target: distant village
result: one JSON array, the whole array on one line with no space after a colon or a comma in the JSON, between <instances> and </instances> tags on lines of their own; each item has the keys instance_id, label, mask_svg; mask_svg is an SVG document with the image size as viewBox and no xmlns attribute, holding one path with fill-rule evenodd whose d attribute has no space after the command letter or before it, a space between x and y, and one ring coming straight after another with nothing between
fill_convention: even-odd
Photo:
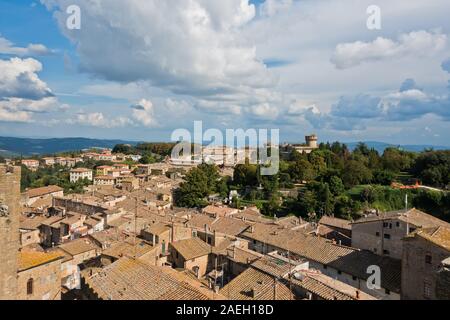
<instances>
[{"instance_id":1,"label":"distant village","mask_svg":"<svg viewBox=\"0 0 450 320\"><path fill-rule=\"evenodd\" d=\"M174 202L174 192L181 184L185 175L193 165L167 159L163 163L127 165L126 160L139 161L140 155L116 154L107 149L96 152L85 152L78 158L54 157L20 160L20 164L31 170L58 165L70 168L70 183L85 179L91 182L82 193L65 194L63 188L53 185L20 191L20 168L11 160L0 168L0 299L45 300L291 300L353 300L450 299L450 224L415 208L389 212L372 212L352 222L326 214L318 220L289 216L280 218L264 216L257 207L234 208L227 202L210 197L208 206L198 209L177 207ZM310 135L306 145L283 146L285 153L290 148L306 154L317 148L317 137ZM82 163L90 159L110 161L112 165L99 166L94 169L83 168ZM221 161L229 152L224 147L213 150L213 161ZM220 175L233 176L233 167L221 167Z\"/></svg>"}]
</instances>

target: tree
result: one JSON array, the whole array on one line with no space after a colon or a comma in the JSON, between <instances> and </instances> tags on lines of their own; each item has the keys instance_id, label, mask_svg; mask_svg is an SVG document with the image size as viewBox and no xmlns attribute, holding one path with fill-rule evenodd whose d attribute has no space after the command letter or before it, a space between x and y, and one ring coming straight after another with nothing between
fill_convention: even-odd
<instances>
[{"instance_id":1,"label":"tree","mask_svg":"<svg viewBox=\"0 0 450 320\"><path fill-rule=\"evenodd\" d=\"M331 193L336 196L340 195L345 191L345 187L341 179L337 176L332 176L330 179L329 186Z\"/></svg>"},{"instance_id":2,"label":"tree","mask_svg":"<svg viewBox=\"0 0 450 320\"><path fill-rule=\"evenodd\" d=\"M411 168L411 172L422 180L426 184L441 187L445 187L449 185L450 181L450 150L446 150L444 151L433 151L422 153L415 161Z\"/></svg>"},{"instance_id":3,"label":"tree","mask_svg":"<svg viewBox=\"0 0 450 320\"><path fill-rule=\"evenodd\" d=\"M386 170L378 170L374 172L374 177L373 182L382 185L391 185L393 181L394 181L396 176L393 172Z\"/></svg>"},{"instance_id":4,"label":"tree","mask_svg":"<svg viewBox=\"0 0 450 320\"><path fill-rule=\"evenodd\" d=\"M361 184L365 183L369 183L372 179L372 172L363 164L357 161L353 160L349 160L346 164L344 169L343 178L344 185L349 188Z\"/></svg>"},{"instance_id":5,"label":"tree","mask_svg":"<svg viewBox=\"0 0 450 320\"><path fill-rule=\"evenodd\" d=\"M309 190L299 194L298 199L298 204L297 204L302 216L306 216L310 214L315 212L317 205L317 200L314 192Z\"/></svg>"},{"instance_id":6,"label":"tree","mask_svg":"<svg viewBox=\"0 0 450 320\"><path fill-rule=\"evenodd\" d=\"M206 198L217 191L221 182L217 167L213 165L203 164L188 172L185 178L185 180L175 192L175 201L178 206L191 208L196 207L203 207L207 205ZM221 192L225 192L223 185L221 187Z\"/></svg>"},{"instance_id":7,"label":"tree","mask_svg":"<svg viewBox=\"0 0 450 320\"><path fill-rule=\"evenodd\" d=\"M252 165L247 163L245 164L239 164L235 167L234 171L233 180L234 184L244 187L247 186L257 186L258 184L258 168L256 165Z\"/></svg>"},{"instance_id":8,"label":"tree","mask_svg":"<svg viewBox=\"0 0 450 320\"><path fill-rule=\"evenodd\" d=\"M270 197L269 201L263 204L261 212L265 215L267 216L274 217L279 211L281 207L281 202L279 196L278 196L274 194Z\"/></svg>"},{"instance_id":9,"label":"tree","mask_svg":"<svg viewBox=\"0 0 450 320\"><path fill-rule=\"evenodd\" d=\"M310 181L314 179L316 175L313 167L309 161L303 158L300 158L295 162L291 164L289 168L289 172L291 177L294 181Z\"/></svg>"},{"instance_id":10,"label":"tree","mask_svg":"<svg viewBox=\"0 0 450 320\"><path fill-rule=\"evenodd\" d=\"M114 153L121 153L127 155L133 154L136 153L136 149L132 146L127 144L119 144L115 146L112 151Z\"/></svg>"}]
</instances>

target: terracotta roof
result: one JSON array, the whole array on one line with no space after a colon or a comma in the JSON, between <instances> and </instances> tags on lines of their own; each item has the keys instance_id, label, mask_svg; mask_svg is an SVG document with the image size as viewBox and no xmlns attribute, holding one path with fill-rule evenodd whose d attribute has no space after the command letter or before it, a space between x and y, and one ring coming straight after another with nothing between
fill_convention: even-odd
<instances>
[{"instance_id":1,"label":"terracotta roof","mask_svg":"<svg viewBox=\"0 0 450 320\"><path fill-rule=\"evenodd\" d=\"M171 228L165 224L161 223L156 223L146 228L145 231L154 235L159 235L163 233L171 230Z\"/></svg>"},{"instance_id":2,"label":"terracotta roof","mask_svg":"<svg viewBox=\"0 0 450 320\"><path fill-rule=\"evenodd\" d=\"M53 193L63 191L63 188L62 188L58 186L53 185L45 187L31 189L26 191L26 195L30 198L38 197Z\"/></svg>"},{"instance_id":3,"label":"terracotta roof","mask_svg":"<svg viewBox=\"0 0 450 320\"><path fill-rule=\"evenodd\" d=\"M248 249L244 249L237 247L233 246L235 247L231 247L227 248L227 258L235 262L243 264L250 264L264 256L254 251L252 251Z\"/></svg>"},{"instance_id":4,"label":"terracotta roof","mask_svg":"<svg viewBox=\"0 0 450 320\"><path fill-rule=\"evenodd\" d=\"M91 172L92 170L85 168L78 168L76 169L71 169L70 172L80 173Z\"/></svg>"},{"instance_id":5,"label":"terracotta roof","mask_svg":"<svg viewBox=\"0 0 450 320\"><path fill-rule=\"evenodd\" d=\"M320 224L332 227L334 227L351 231L351 221L346 220L328 216L324 216L320 219L319 224Z\"/></svg>"},{"instance_id":6,"label":"terracotta roof","mask_svg":"<svg viewBox=\"0 0 450 320\"><path fill-rule=\"evenodd\" d=\"M207 296L203 294L197 289L185 282L179 280L164 271L164 268L148 265L140 261L124 257L103 269L98 273L90 277L84 276L86 284L103 300L208 300Z\"/></svg>"},{"instance_id":7,"label":"terracotta roof","mask_svg":"<svg viewBox=\"0 0 450 320\"><path fill-rule=\"evenodd\" d=\"M285 284L275 281L274 277L268 274L251 267L250 267L235 278L219 291L220 293L229 299L234 300L291 300L291 295L289 288ZM293 293L292 297L295 297Z\"/></svg>"},{"instance_id":8,"label":"terracotta roof","mask_svg":"<svg viewBox=\"0 0 450 320\"><path fill-rule=\"evenodd\" d=\"M242 234L243 237L262 242L296 254L301 257L329 266L346 273L364 280L368 279L367 267L371 265L379 265L382 271L381 283L383 288L396 292L400 292L401 270L401 261L387 257L378 256L372 252L334 244L330 241L317 236L309 235L296 231L266 225L256 224L253 233L248 230Z\"/></svg>"},{"instance_id":9,"label":"terracotta roof","mask_svg":"<svg viewBox=\"0 0 450 320\"><path fill-rule=\"evenodd\" d=\"M125 256L133 257L136 251L137 258L143 255L148 253L155 248L147 242L136 238L136 247L134 244L132 239L129 238L124 241L114 244L109 248L103 251L102 255L110 256L118 259Z\"/></svg>"},{"instance_id":10,"label":"terracotta roof","mask_svg":"<svg viewBox=\"0 0 450 320\"><path fill-rule=\"evenodd\" d=\"M55 252L51 253L47 253L32 251L20 251L19 254L19 271L24 271L33 268L55 261L64 257L61 253Z\"/></svg>"},{"instance_id":11,"label":"terracotta roof","mask_svg":"<svg viewBox=\"0 0 450 320\"><path fill-rule=\"evenodd\" d=\"M215 231L219 233L225 234L228 235L235 236L241 233L245 230L250 226L250 224L243 221L230 218L226 217L222 217L217 219L216 219L209 225L210 231L214 232Z\"/></svg>"},{"instance_id":12,"label":"terracotta roof","mask_svg":"<svg viewBox=\"0 0 450 320\"><path fill-rule=\"evenodd\" d=\"M205 225L207 225L209 228L216 219L211 217L207 215L199 214L195 214L189 219L188 223L189 225L199 229L204 229Z\"/></svg>"},{"instance_id":13,"label":"terracotta roof","mask_svg":"<svg viewBox=\"0 0 450 320\"><path fill-rule=\"evenodd\" d=\"M403 210L383 213L376 215L369 216L365 218L362 218L352 223L353 224L357 224L376 221L380 221L394 219L398 219L405 222L412 224L418 227L428 228L431 227L442 226L450 228L450 224L446 222L424 212L414 208L407 211Z\"/></svg>"},{"instance_id":14,"label":"terracotta roof","mask_svg":"<svg viewBox=\"0 0 450 320\"><path fill-rule=\"evenodd\" d=\"M351 286L320 273L311 271L301 271L296 274L301 279L292 278L292 284L298 286L311 293L325 300L376 300L376 298L365 293Z\"/></svg>"},{"instance_id":15,"label":"terracotta roof","mask_svg":"<svg viewBox=\"0 0 450 320\"><path fill-rule=\"evenodd\" d=\"M418 230L415 232L409 235L408 238L417 236L425 239L445 249L450 251L450 229L448 228L443 227L439 226L440 227L430 228L426 228Z\"/></svg>"},{"instance_id":16,"label":"terracotta roof","mask_svg":"<svg viewBox=\"0 0 450 320\"><path fill-rule=\"evenodd\" d=\"M236 209L235 209L227 207L219 207L210 205L210 206L205 207L202 211L206 214L213 215L217 216L217 217L229 215L236 212L237 214L238 210Z\"/></svg>"},{"instance_id":17,"label":"terracotta roof","mask_svg":"<svg viewBox=\"0 0 450 320\"><path fill-rule=\"evenodd\" d=\"M74 240L70 242L60 245L59 248L67 252L73 256L90 251L98 249L96 245L92 243L92 241L85 238L79 238L81 239Z\"/></svg>"},{"instance_id":18,"label":"terracotta roof","mask_svg":"<svg viewBox=\"0 0 450 320\"><path fill-rule=\"evenodd\" d=\"M211 251L211 246L206 243L200 239L196 237L189 239L178 241L171 244L174 249L186 260L190 260L201 256L208 255Z\"/></svg>"},{"instance_id":19,"label":"terracotta roof","mask_svg":"<svg viewBox=\"0 0 450 320\"><path fill-rule=\"evenodd\" d=\"M275 257L265 256L259 259L252 263L252 267L264 272L273 276L284 278L289 272L295 268L295 265L277 258Z\"/></svg>"}]
</instances>

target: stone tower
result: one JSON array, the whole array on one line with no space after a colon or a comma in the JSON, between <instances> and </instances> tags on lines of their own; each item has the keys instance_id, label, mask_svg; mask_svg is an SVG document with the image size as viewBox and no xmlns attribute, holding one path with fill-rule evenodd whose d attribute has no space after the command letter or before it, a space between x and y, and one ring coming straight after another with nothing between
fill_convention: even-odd
<instances>
[{"instance_id":1,"label":"stone tower","mask_svg":"<svg viewBox=\"0 0 450 320\"><path fill-rule=\"evenodd\" d=\"M18 261L19 239L19 212L20 188L21 168L3 165L0 164L0 300L12 300L16 298L17 292L17 277Z\"/></svg>"},{"instance_id":2,"label":"stone tower","mask_svg":"<svg viewBox=\"0 0 450 320\"><path fill-rule=\"evenodd\" d=\"M318 148L318 139L316 135L314 134L312 135L306 136L305 138L307 146L311 148Z\"/></svg>"}]
</instances>

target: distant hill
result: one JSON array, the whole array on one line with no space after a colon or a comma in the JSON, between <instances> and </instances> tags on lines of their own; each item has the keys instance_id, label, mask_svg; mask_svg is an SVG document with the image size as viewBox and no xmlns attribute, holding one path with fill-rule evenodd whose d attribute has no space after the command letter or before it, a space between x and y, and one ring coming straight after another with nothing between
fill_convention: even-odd
<instances>
[{"instance_id":1,"label":"distant hill","mask_svg":"<svg viewBox=\"0 0 450 320\"><path fill-rule=\"evenodd\" d=\"M379 153L383 153L386 148L391 147L399 147L404 150L414 152L421 152L425 150L425 149L442 150L446 150L450 149L450 147L443 146L427 145L398 145L381 142L373 141L364 141L364 142L369 148L373 148L379 152ZM349 143L345 143L351 150L355 149L359 142L351 142Z\"/></svg>"},{"instance_id":2,"label":"distant hill","mask_svg":"<svg viewBox=\"0 0 450 320\"><path fill-rule=\"evenodd\" d=\"M0 155L10 157L23 155L24 156L51 154L69 151L74 151L91 148L112 148L118 144L128 144L135 145L140 142L134 141L115 140L80 138L65 138L43 139L22 138L4 137L0 137ZM450 149L450 147L426 145L401 145L400 147L405 150L419 152L431 148L435 150L445 150ZM365 142L370 148L374 148L381 153L388 147L399 147L399 145L390 144L382 142L370 141ZM352 150L355 148L359 142L351 142L345 144Z\"/></svg>"},{"instance_id":3,"label":"distant hill","mask_svg":"<svg viewBox=\"0 0 450 320\"><path fill-rule=\"evenodd\" d=\"M18 138L6 137L0 137L0 155L7 156L18 156L22 155L27 156L34 155L51 154L69 151L73 151L91 148L112 148L118 144L130 144L134 145L138 143L135 141L109 140L81 138L66 138L44 139Z\"/></svg>"}]
</instances>

